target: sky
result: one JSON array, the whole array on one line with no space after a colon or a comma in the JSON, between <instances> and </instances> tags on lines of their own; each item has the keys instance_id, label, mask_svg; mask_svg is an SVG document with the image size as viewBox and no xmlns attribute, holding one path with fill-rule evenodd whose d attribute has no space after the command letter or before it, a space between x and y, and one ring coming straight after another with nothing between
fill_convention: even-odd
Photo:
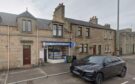
<instances>
[{"instance_id":1,"label":"sky","mask_svg":"<svg viewBox=\"0 0 135 84\"><path fill-rule=\"evenodd\" d=\"M26 11L27 8L29 12L36 17L46 19L52 19L53 13L55 9L59 4L59 3L63 3L65 6L65 17L82 20L87 21L93 16L97 16L98 20L98 23L102 25L106 24L110 24L112 28L116 29L117 27L117 0L0 0L0 12L4 12L16 14L19 14L25 11ZM120 29L127 28L132 28L135 32L135 0L120 0Z\"/></svg>"}]
</instances>

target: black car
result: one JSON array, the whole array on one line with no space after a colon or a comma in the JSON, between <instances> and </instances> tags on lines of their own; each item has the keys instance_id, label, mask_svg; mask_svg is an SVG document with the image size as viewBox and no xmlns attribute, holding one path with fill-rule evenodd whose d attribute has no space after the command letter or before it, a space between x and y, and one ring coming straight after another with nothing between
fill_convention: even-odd
<instances>
[{"instance_id":1,"label":"black car","mask_svg":"<svg viewBox=\"0 0 135 84\"><path fill-rule=\"evenodd\" d=\"M110 77L115 76L117 75L121 77L125 77L127 69L125 61L118 57L114 56L88 56L79 60L73 61L73 62L70 68L71 73L72 73L79 76L84 79L89 81L93 81L96 84L101 84L103 80Z\"/></svg>"}]
</instances>

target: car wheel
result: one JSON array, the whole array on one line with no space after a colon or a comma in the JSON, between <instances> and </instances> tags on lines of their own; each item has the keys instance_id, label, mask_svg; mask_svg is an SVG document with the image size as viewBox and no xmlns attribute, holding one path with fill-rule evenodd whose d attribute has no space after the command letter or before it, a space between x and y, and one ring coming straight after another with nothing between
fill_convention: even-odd
<instances>
[{"instance_id":1,"label":"car wheel","mask_svg":"<svg viewBox=\"0 0 135 84\"><path fill-rule=\"evenodd\" d=\"M102 84L103 79L103 75L100 73L98 73L95 80L95 84Z\"/></svg>"},{"instance_id":2,"label":"car wheel","mask_svg":"<svg viewBox=\"0 0 135 84\"><path fill-rule=\"evenodd\" d=\"M120 77L125 77L127 69L124 67L123 68L121 72Z\"/></svg>"}]
</instances>

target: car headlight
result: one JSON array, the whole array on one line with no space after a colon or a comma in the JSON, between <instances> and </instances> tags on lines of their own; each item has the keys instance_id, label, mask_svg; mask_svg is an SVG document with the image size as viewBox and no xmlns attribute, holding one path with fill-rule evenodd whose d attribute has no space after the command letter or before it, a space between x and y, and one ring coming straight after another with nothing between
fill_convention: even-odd
<instances>
[{"instance_id":1,"label":"car headlight","mask_svg":"<svg viewBox=\"0 0 135 84\"><path fill-rule=\"evenodd\" d=\"M96 71L92 70L85 70L86 73L94 73Z\"/></svg>"}]
</instances>

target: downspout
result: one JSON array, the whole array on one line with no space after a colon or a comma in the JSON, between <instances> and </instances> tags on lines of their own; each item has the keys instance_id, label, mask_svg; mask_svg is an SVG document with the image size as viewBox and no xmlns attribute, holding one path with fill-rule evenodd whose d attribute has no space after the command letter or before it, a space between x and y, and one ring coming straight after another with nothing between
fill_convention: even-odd
<instances>
[{"instance_id":1,"label":"downspout","mask_svg":"<svg viewBox=\"0 0 135 84\"><path fill-rule=\"evenodd\" d=\"M37 59L36 57L37 61L37 64L39 64L39 45L38 44L39 36L38 27L37 29Z\"/></svg>"},{"instance_id":2,"label":"downspout","mask_svg":"<svg viewBox=\"0 0 135 84\"><path fill-rule=\"evenodd\" d=\"M10 55L10 33L9 24L8 26L8 65L7 72L4 84L7 84L7 81L9 72L10 64L9 66L10 57L9 59Z\"/></svg>"}]
</instances>

